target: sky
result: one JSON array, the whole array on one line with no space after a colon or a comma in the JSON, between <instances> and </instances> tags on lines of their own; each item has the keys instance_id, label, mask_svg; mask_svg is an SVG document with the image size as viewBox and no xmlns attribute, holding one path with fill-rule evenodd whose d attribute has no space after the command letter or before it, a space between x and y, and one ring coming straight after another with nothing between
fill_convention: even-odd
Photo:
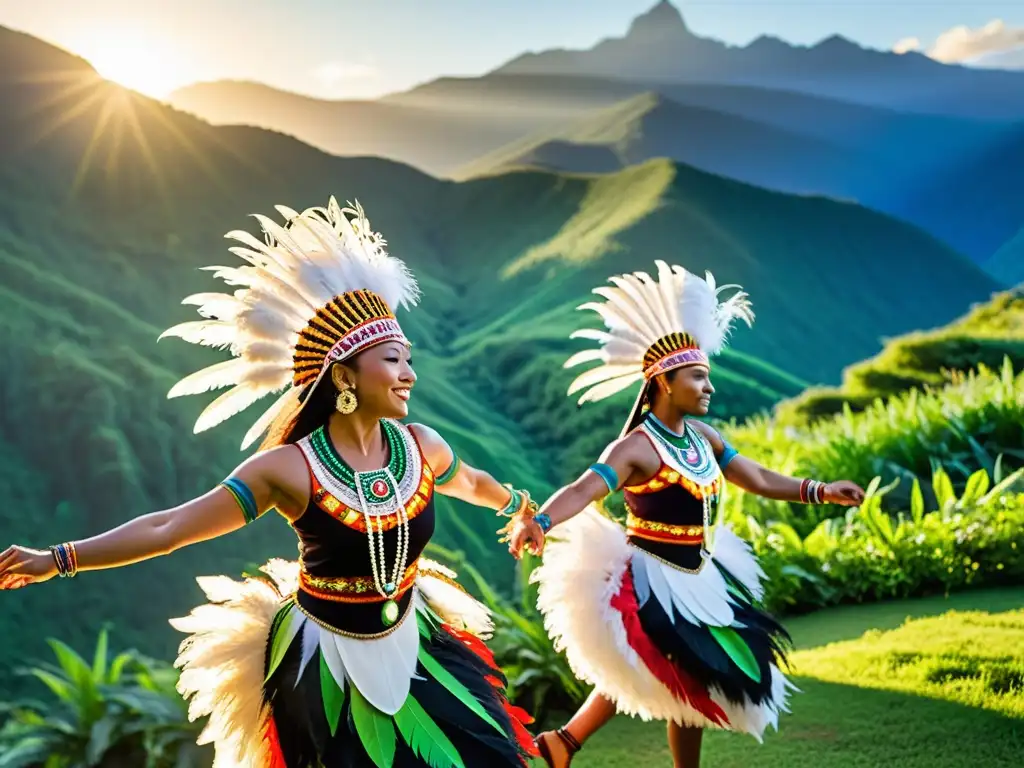
<instances>
[{"instance_id":1,"label":"sky","mask_svg":"<svg viewBox=\"0 0 1024 768\"><path fill-rule=\"evenodd\" d=\"M634 17L650 8L656 0L0 0L0 25L27 32L87 58L104 76L158 98L192 82L225 79L251 80L321 98L373 98L442 76L481 75L523 52L556 48L587 48L606 37L623 35ZM675 0L692 32L740 46L765 33L805 46L837 33L873 49L921 50L946 61L959 61L989 53L1005 66L1024 66L1024 0Z\"/></svg>"}]
</instances>

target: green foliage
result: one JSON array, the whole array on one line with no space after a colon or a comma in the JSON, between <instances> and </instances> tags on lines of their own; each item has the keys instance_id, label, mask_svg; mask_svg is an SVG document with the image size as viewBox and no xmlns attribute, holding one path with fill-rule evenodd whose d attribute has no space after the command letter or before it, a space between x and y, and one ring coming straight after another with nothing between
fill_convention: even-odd
<instances>
[{"instance_id":1,"label":"green foliage","mask_svg":"<svg viewBox=\"0 0 1024 768\"><path fill-rule=\"evenodd\" d=\"M1024 477L1023 468L993 484L985 470L977 470L958 496L944 470L938 468L931 481L931 495L939 501L927 514L923 494L915 478L909 509L894 516L882 510L882 499L899 483L898 479L883 488L878 477L868 485L865 502L858 508L851 508L844 517L824 520L805 538L787 523L773 522L763 526L752 518L738 522L737 528L750 539L769 580L765 602L772 610L789 613L806 611L844 602L865 602L949 592L973 587L1020 583L1024 578L1024 551L1020 534L1024 521L1024 493L1014 493Z\"/></svg>"},{"instance_id":2,"label":"green foliage","mask_svg":"<svg viewBox=\"0 0 1024 768\"><path fill-rule=\"evenodd\" d=\"M989 301L975 307L963 317L948 325L931 331L916 331L890 340L878 355L849 367L843 372L843 384L838 388L815 387L774 406L774 420L779 424L800 426L849 409L855 412L862 410L879 398L884 399L913 389L924 390L945 384L950 370L965 371L982 366L997 368L1008 358L1017 370L1024 366L1024 288L997 294Z\"/></svg>"},{"instance_id":3,"label":"green foliage","mask_svg":"<svg viewBox=\"0 0 1024 768\"><path fill-rule=\"evenodd\" d=\"M844 413L802 428L783 426L762 416L726 430L731 442L746 455L782 473L831 480L846 478L865 485L878 475L885 483L897 477L908 481L888 500L894 508L908 509L913 478L928 479L937 465L943 467L954 488L962 489L976 469L1008 471L1024 463L1024 370L1015 374L1008 359L998 371L979 366L978 371L952 374L948 386L920 391L912 389L885 402L878 400L858 414L847 408ZM816 525L827 507L806 507L770 501L730 486L725 503L730 516L753 516L760 522L777 519L791 524L804 534Z\"/></svg>"},{"instance_id":4,"label":"green foliage","mask_svg":"<svg viewBox=\"0 0 1024 768\"><path fill-rule=\"evenodd\" d=\"M209 762L211 755L195 746L202 724L188 722L187 707L175 689L176 670L127 651L110 659L107 630L101 631L90 663L64 643L54 639L48 640L57 662L42 664L22 671L41 682L51 695L48 701L3 704L6 720L0 730L0 767L5 768L66 768L115 766L129 764L153 768L197 768Z\"/></svg>"}]
</instances>

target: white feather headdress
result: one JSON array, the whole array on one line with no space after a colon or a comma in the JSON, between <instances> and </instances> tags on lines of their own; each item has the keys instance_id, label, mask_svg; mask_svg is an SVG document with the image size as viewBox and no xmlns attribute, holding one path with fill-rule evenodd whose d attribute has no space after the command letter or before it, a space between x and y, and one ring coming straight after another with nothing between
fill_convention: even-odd
<instances>
[{"instance_id":1,"label":"white feather headdress","mask_svg":"<svg viewBox=\"0 0 1024 768\"><path fill-rule=\"evenodd\" d=\"M580 374L570 385L568 395L584 390L578 403L595 402L613 395L634 383L682 366L709 363L709 359L724 348L734 320L740 318L750 325L754 316L747 294L741 290L725 301L719 301L718 294L737 285L717 286L710 271L703 280L679 266L672 266L657 260L658 280L643 271L611 277L614 287L602 286L592 291L606 302L588 302L577 308L596 311L604 321L607 330L585 329L573 333L570 337L597 341L598 347L578 352L567 360L564 367L569 368L585 362L600 361L600 365Z\"/></svg>"},{"instance_id":2,"label":"white feather headdress","mask_svg":"<svg viewBox=\"0 0 1024 768\"><path fill-rule=\"evenodd\" d=\"M284 227L256 213L265 236L265 243L242 230L227 232L226 237L242 244L228 249L247 263L236 267L204 267L230 286L242 286L232 293L200 293L185 298L181 303L195 305L204 319L182 323L167 330L159 337L176 336L191 343L231 350L233 359L204 368L182 379L167 393L169 398L229 387L200 414L193 429L197 434L244 410L266 395L288 389L256 422L243 439L242 448L250 446L289 406L297 406L333 362L385 341L408 342L394 316L392 308L413 306L420 297L416 280L403 262L385 253L386 241L371 228L360 204L342 209L332 196L326 208L310 208L300 213L282 205L275 208L287 221Z\"/></svg>"}]
</instances>

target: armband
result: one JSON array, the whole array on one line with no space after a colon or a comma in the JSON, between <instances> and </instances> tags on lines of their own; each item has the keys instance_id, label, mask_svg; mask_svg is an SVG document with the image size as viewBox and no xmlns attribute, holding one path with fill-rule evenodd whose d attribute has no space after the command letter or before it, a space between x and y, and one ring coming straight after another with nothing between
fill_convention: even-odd
<instances>
[{"instance_id":1,"label":"armband","mask_svg":"<svg viewBox=\"0 0 1024 768\"><path fill-rule=\"evenodd\" d=\"M596 463L588 468L594 472L604 480L610 492L616 491L619 485L619 479L615 470L607 464L601 463Z\"/></svg>"},{"instance_id":2,"label":"armband","mask_svg":"<svg viewBox=\"0 0 1024 768\"><path fill-rule=\"evenodd\" d=\"M738 451L727 441L723 437L724 449L721 456L718 459L718 463L721 470L725 470L729 463L738 455Z\"/></svg>"},{"instance_id":3,"label":"armband","mask_svg":"<svg viewBox=\"0 0 1024 768\"><path fill-rule=\"evenodd\" d=\"M461 460L453 450L452 452L453 460L447 469L440 475L435 478L435 487L442 486L453 480L458 473L461 466Z\"/></svg>"},{"instance_id":4,"label":"armband","mask_svg":"<svg viewBox=\"0 0 1024 768\"><path fill-rule=\"evenodd\" d=\"M253 523L259 516L259 510L253 493L245 483L236 477L229 477L219 485L223 487L232 495L243 514L246 524Z\"/></svg>"}]
</instances>

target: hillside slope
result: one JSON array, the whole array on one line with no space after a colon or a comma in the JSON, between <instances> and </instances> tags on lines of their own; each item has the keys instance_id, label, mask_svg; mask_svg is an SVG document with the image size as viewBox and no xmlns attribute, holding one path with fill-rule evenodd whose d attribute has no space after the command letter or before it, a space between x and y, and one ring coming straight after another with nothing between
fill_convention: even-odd
<instances>
[{"instance_id":1,"label":"hillside slope","mask_svg":"<svg viewBox=\"0 0 1024 768\"><path fill-rule=\"evenodd\" d=\"M1024 226L1018 233L1001 247L985 265L987 271L997 279L1009 286L1015 286L1024 284Z\"/></svg>"},{"instance_id":2,"label":"hillside slope","mask_svg":"<svg viewBox=\"0 0 1024 768\"><path fill-rule=\"evenodd\" d=\"M275 89L258 83L221 81L191 85L175 91L168 99L172 105L217 125L249 125L284 132L332 154L343 156L374 156L397 160L436 176L444 176L452 169L532 131L555 126L578 111L570 107L554 109L531 109L529 104L508 105L504 110L492 104L418 104L384 100L350 101L321 100Z\"/></svg>"},{"instance_id":3,"label":"hillside slope","mask_svg":"<svg viewBox=\"0 0 1024 768\"><path fill-rule=\"evenodd\" d=\"M912 187L895 192L901 199L892 202L905 218L929 230L960 252L990 256L1019 230L1024 220L1024 132L1024 121L1006 127L995 136L955 155L928 174L923 174Z\"/></svg>"},{"instance_id":4,"label":"hillside slope","mask_svg":"<svg viewBox=\"0 0 1024 768\"><path fill-rule=\"evenodd\" d=\"M529 137L485 156L455 173L457 179L517 166L534 166L558 171L591 172L621 168L655 158L669 158L709 172L770 189L801 194L819 193L842 198L856 198L870 186L879 169L840 145L728 113L684 105L653 92L642 94L586 116L563 130Z\"/></svg>"}]
</instances>

